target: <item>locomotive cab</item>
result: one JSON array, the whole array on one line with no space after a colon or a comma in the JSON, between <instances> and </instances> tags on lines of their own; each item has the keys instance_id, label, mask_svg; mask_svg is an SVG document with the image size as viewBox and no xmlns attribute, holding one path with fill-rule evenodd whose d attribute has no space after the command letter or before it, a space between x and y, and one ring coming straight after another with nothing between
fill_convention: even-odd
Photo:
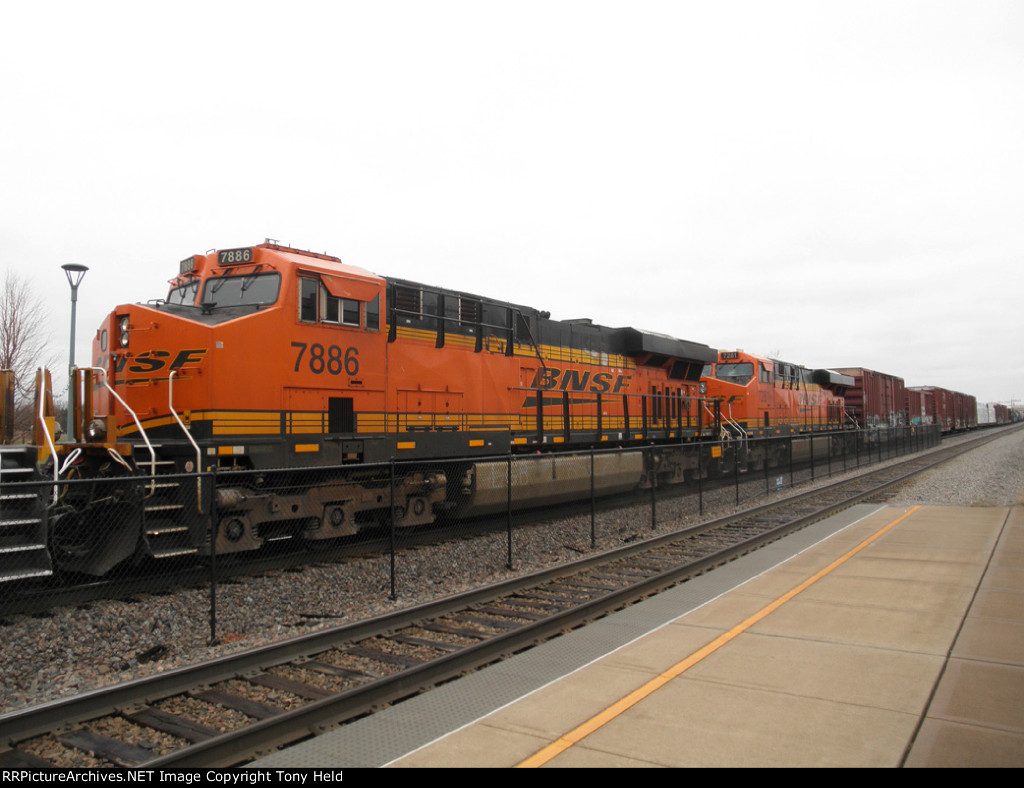
<instances>
[{"instance_id":1,"label":"locomotive cab","mask_svg":"<svg viewBox=\"0 0 1024 788\"><path fill-rule=\"evenodd\" d=\"M182 261L165 300L119 307L108 316L94 343L96 366L105 369L119 397L100 391L96 406L114 415L119 434L139 439L143 432L183 451L194 440L204 444L202 466L215 463L223 467L291 466L363 460L360 444L340 442L356 434L356 412L382 411L384 335L381 329L382 279L329 256L268 244L192 256Z\"/></svg>"},{"instance_id":2,"label":"locomotive cab","mask_svg":"<svg viewBox=\"0 0 1024 788\"><path fill-rule=\"evenodd\" d=\"M357 425L358 414L384 412L385 333L380 322L385 280L333 257L269 243L214 252L182 259L165 299L117 307L103 322L94 341L94 359L103 379L94 399L98 424L105 424L113 438L131 444L133 455L125 459L142 473L176 475L212 470L249 471L364 462L364 431L385 431L385 424L368 419ZM221 522L216 547L218 553L254 549L281 533L318 538L355 532L355 512L362 506L379 508L380 492L334 485L314 496L299 488L286 496L271 490L287 477L284 470L240 480L215 492ZM209 490L204 504L200 483L177 479L154 485L141 507L143 553L158 556L210 550Z\"/></svg>"}]
</instances>

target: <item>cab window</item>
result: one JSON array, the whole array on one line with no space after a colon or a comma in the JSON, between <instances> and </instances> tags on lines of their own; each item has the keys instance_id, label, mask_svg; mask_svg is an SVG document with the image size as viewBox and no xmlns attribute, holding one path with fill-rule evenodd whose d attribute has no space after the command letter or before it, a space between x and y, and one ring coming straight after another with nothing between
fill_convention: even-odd
<instances>
[{"instance_id":1,"label":"cab window","mask_svg":"<svg viewBox=\"0 0 1024 788\"><path fill-rule=\"evenodd\" d=\"M323 322L338 323L353 326L360 327L360 303L356 300L325 295L323 301L323 312L321 318Z\"/></svg>"},{"instance_id":2,"label":"cab window","mask_svg":"<svg viewBox=\"0 0 1024 788\"><path fill-rule=\"evenodd\" d=\"M318 280L305 278L300 278L300 320L307 322L316 322L318 319L318 296L319 284Z\"/></svg>"},{"instance_id":3,"label":"cab window","mask_svg":"<svg viewBox=\"0 0 1024 788\"><path fill-rule=\"evenodd\" d=\"M380 324L379 304L380 298L378 293L371 302L363 302L355 299L331 295L318 279L307 277L299 277L299 319L303 322L332 324L359 328L363 327L372 331L378 331Z\"/></svg>"},{"instance_id":4,"label":"cab window","mask_svg":"<svg viewBox=\"0 0 1024 788\"><path fill-rule=\"evenodd\" d=\"M268 274L239 274L221 277L214 277L207 279L203 287L201 304L210 308L217 307L247 305L256 306L271 305L277 301L281 278L277 272Z\"/></svg>"},{"instance_id":5,"label":"cab window","mask_svg":"<svg viewBox=\"0 0 1024 788\"><path fill-rule=\"evenodd\" d=\"M366 330L375 331L379 330L380 324L380 296L378 293L372 301L366 302L365 306L366 324Z\"/></svg>"},{"instance_id":6,"label":"cab window","mask_svg":"<svg viewBox=\"0 0 1024 788\"><path fill-rule=\"evenodd\" d=\"M744 385L750 381L754 374L754 368L752 363L746 362L740 363L718 363L715 369L715 377L720 380L733 383L740 385Z\"/></svg>"},{"instance_id":7,"label":"cab window","mask_svg":"<svg viewBox=\"0 0 1024 788\"><path fill-rule=\"evenodd\" d=\"M166 299L166 303L176 305L194 305L199 291L199 287L200 281L197 279L175 288L171 289Z\"/></svg>"}]
</instances>

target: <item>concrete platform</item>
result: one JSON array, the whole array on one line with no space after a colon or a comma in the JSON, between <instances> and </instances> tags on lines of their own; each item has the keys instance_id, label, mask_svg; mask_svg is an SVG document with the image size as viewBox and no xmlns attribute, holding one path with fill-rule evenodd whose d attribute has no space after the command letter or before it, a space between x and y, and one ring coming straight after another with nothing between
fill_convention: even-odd
<instances>
[{"instance_id":1,"label":"concrete platform","mask_svg":"<svg viewBox=\"0 0 1024 788\"><path fill-rule=\"evenodd\" d=\"M264 767L614 767L787 766L791 767L1024 766L1024 508L889 507L858 506L657 597L497 665L252 765Z\"/></svg>"}]
</instances>

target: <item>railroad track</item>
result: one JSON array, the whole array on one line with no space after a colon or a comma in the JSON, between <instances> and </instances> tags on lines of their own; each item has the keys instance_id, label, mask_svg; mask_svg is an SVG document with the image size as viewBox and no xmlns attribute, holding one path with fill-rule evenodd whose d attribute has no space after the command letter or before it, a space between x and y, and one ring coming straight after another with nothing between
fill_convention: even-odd
<instances>
[{"instance_id":1,"label":"railroad track","mask_svg":"<svg viewBox=\"0 0 1024 788\"><path fill-rule=\"evenodd\" d=\"M335 562L366 554L387 552L395 547L393 537L381 528L334 540L307 542L300 539L280 539L260 552L220 555L215 562L190 556L123 564L104 578L60 574L12 583L5 587L0 607L0 615L39 614L61 607L83 605L96 601L132 598L140 594L171 592L190 587L205 588L241 577ZM634 505L652 505L669 501L699 495L709 497L736 488L736 504L740 505L740 491L769 484L768 473L791 477L791 484L798 485L824 470L821 456L815 467L803 460L785 468L735 474L730 471L721 476L598 498L592 502L584 500L515 512L517 527L580 515L613 512ZM399 540L403 549L507 528L506 513L450 523L443 520L413 529L402 529ZM849 456L828 461L827 474L846 472L854 458ZM868 451L867 466L860 466L861 456L857 456L855 470L892 459L892 455L874 457ZM803 481L793 481L799 473Z\"/></svg>"},{"instance_id":2,"label":"railroad track","mask_svg":"<svg viewBox=\"0 0 1024 788\"><path fill-rule=\"evenodd\" d=\"M942 462L1006 433L1000 431L788 498L531 575L384 616L0 716L0 768L67 766L187 767L240 765L263 753L366 714L564 632L700 574L855 503L873 498Z\"/></svg>"}]
</instances>

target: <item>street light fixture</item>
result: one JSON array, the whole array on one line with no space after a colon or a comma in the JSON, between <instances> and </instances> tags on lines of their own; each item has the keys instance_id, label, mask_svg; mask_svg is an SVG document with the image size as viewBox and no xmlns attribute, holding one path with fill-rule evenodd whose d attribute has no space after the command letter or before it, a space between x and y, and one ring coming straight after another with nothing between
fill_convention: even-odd
<instances>
[{"instance_id":1,"label":"street light fixture","mask_svg":"<svg viewBox=\"0 0 1024 788\"><path fill-rule=\"evenodd\" d=\"M74 397L75 339L77 290L89 267L83 265L70 263L62 266L71 288L71 316L70 341L68 394L66 418L67 430L67 441L73 440L73 409L72 405Z\"/></svg>"}]
</instances>

